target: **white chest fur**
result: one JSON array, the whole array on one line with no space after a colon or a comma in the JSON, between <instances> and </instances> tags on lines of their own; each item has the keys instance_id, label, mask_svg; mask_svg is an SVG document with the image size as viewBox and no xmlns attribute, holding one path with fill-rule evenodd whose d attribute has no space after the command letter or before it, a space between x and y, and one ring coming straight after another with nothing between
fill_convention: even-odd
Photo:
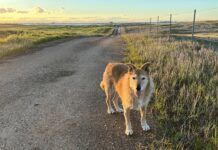
<instances>
[{"instance_id":1,"label":"white chest fur","mask_svg":"<svg viewBox=\"0 0 218 150\"><path fill-rule=\"evenodd\" d=\"M139 110L143 105L144 107L145 103L144 101L146 101L142 99L144 98L137 98L139 99L134 99L132 104L132 108L130 109Z\"/></svg>"}]
</instances>

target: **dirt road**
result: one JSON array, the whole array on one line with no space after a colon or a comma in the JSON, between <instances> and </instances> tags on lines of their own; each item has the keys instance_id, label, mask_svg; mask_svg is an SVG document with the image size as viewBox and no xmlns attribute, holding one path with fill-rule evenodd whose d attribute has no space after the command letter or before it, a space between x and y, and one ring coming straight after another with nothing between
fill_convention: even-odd
<instances>
[{"instance_id":1,"label":"dirt road","mask_svg":"<svg viewBox=\"0 0 218 150\"><path fill-rule=\"evenodd\" d=\"M76 39L58 44L53 44L33 53L6 60L0 63L0 150L28 150L32 149L37 150L56 150L99 149L132 149L141 148L153 139L152 131L145 133L140 129L139 113L133 112L131 118L132 118L134 134L132 137L126 137L124 133L124 119L122 114L107 115L106 111L106 107L104 99L104 93L100 90L99 85L105 65L110 61L122 61L122 43L118 37L92 37Z\"/></svg>"}]
</instances>

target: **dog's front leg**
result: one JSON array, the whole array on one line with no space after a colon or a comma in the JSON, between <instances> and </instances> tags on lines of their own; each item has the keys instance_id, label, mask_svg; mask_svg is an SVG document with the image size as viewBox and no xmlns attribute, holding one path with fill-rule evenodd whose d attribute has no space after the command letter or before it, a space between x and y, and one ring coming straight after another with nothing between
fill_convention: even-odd
<instances>
[{"instance_id":1,"label":"dog's front leg","mask_svg":"<svg viewBox=\"0 0 218 150\"><path fill-rule=\"evenodd\" d=\"M146 131L150 130L150 128L148 124L147 125L146 116L147 104L146 106L142 106L140 110L141 118L141 125L143 130Z\"/></svg>"},{"instance_id":2,"label":"dog's front leg","mask_svg":"<svg viewBox=\"0 0 218 150\"><path fill-rule=\"evenodd\" d=\"M127 135L132 135L133 133L132 126L131 128L130 115L130 109L128 108L124 108L124 115L126 128L125 133Z\"/></svg>"}]
</instances>

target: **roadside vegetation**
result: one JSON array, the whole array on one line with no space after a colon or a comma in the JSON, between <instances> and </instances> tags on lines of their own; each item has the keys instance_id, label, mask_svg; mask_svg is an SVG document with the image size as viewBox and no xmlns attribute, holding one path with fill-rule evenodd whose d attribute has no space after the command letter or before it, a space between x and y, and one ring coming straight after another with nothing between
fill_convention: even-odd
<instances>
[{"instance_id":1,"label":"roadside vegetation","mask_svg":"<svg viewBox=\"0 0 218 150\"><path fill-rule=\"evenodd\" d=\"M143 34L138 34L127 34L122 36L122 39L126 42L127 48L125 60L127 62L133 62L137 65L140 65L147 61L152 62L151 73L155 81L155 89L153 102L151 107L156 124L157 129L155 129L157 138L149 145L151 149L212 149L216 149L218 142L217 134L218 134L217 128L218 122L217 123L218 101L218 91L217 87L218 83L218 57L217 53L209 49L202 47L199 50L199 45L190 41L177 41L172 39L170 43L167 38L159 37L154 37Z\"/></svg>"},{"instance_id":2,"label":"roadside vegetation","mask_svg":"<svg viewBox=\"0 0 218 150\"><path fill-rule=\"evenodd\" d=\"M113 30L113 28L109 26L34 26L14 25L0 25L0 59L7 56L15 55L27 52L30 48L38 44L43 43L49 41L65 38L69 37L86 36L104 36L112 34Z\"/></svg>"}]
</instances>

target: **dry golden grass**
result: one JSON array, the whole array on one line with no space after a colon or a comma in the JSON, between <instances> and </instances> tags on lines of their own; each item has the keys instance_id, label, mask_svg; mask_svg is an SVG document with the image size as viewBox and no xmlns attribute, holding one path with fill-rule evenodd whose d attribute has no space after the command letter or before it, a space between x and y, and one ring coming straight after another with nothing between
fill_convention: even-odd
<instances>
[{"instance_id":1,"label":"dry golden grass","mask_svg":"<svg viewBox=\"0 0 218 150\"><path fill-rule=\"evenodd\" d=\"M137 66L147 61L152 62L151 73L154 78L156 87L154 95L153 112L154 117L157 123L157 140L153 141L150 146L154 148L160 149L216 149L218 140L217 135L218 89L217 90L218 81L218 58L217 53L209 49L201 48L200 50L196 50L196 45L189 41L177 41L173 40L170 42L165 38L159 38L149 37L143 34L129 34L122 37L127 45L126 58L126 62L135 62Z\"/></svg>"},{"instance_id":2,"label":"dry golden grass","mask_svg":"<svg viewBox=\"0 0 218 150\"><path fill-rule=\"evenodd\" d=\"M218 33L214 32L216 33L197 33L196 32L195 37L199 38L203 38L206 39L204 38L209 39L218 40ZM192 34L174 34L175 36L188 37L192 37Z\"/></svg>"}]
</instances>

